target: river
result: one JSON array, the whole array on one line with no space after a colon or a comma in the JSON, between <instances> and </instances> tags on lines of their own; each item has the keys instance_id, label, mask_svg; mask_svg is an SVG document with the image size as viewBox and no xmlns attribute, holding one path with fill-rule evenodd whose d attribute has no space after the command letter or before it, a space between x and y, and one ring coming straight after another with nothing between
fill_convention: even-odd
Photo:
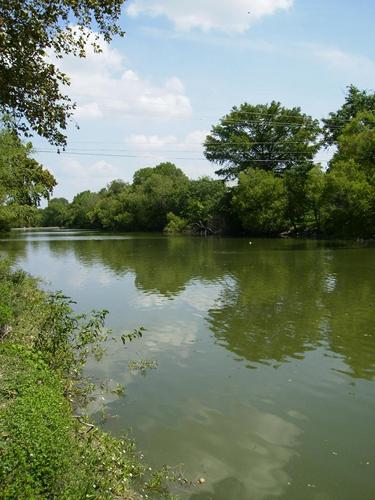
<instances>
[{"instance_id":1,"label":"river","mask_svg":"<svg viewBox=\"0 0 375 500\"><path fill-rule=\"evenodd\" d=\"M0 253L13 257L22 268L45 280L44 288L61 290L75 300L79 311L106 308L109 312L107 323L117 340L124 331L144 326L144 337L124 347L120 341L110 341L107 353L100 362L91 361L87 369L89 375L125 385L125 396L107 393L91 407L92 416L107 430L118 436L129 431L153 468L165 463L180 466L186 475L194 480L204 478L202 484L177 491L184 500L303 500L374 500L375 491L375 246L350 242L262 239L172 237L142 234L107 234L79 231L18 231L0 239ZM144 371L129 370L129 360L152 360L158 366Z\"/></svg>"}]
</instances>

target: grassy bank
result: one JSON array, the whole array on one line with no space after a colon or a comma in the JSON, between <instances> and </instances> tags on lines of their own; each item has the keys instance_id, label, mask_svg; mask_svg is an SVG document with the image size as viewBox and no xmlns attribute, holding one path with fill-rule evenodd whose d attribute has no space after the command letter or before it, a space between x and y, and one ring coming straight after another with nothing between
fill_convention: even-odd
<instances>
[{"instance_id":1,"label":"grassy bank","mask_svg":"<svg viewBox=\"0 0 375 500\"><path fill-rule=\"evenodd\" d=\"M94 354L99 355L105 336L103 325L105 312L93 313L90 317L74 315L69 300L60 294L47 294L39 289L37 281L21 271L12 270L8 262L0 262L0 498L115 498L132 499L149 498L169 498L162 472L146 478L147 469L138 456L131 441L126 439L117 439L101 431L89 422L75 414L75 407L84 401L90 390L90 385L84 382L82 371L86 358Z\"/></svg>"}]
</instances>

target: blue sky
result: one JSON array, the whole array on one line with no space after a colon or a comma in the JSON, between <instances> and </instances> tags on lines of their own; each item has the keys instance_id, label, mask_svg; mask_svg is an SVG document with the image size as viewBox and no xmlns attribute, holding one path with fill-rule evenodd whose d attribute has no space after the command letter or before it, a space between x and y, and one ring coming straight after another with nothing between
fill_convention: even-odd
<instances>
[{"instance_id":1,"label":"blue sky","mask_svg":"<svg viewBox=\"0 0 375 500\"><path fill-rule=\"evenodd\" d=\"M375 0L204 0L185 2L177 0L127 0L120 23L127 33L124 39L117 39L109 46L102 41L103 53L98 55L89 51L87 60L67 58L59 65L72 77L69 93L78 104L75 120L81 128L77 131L73 125L68 130L68 147L66 153L58 156L50 145L37 138L33 140L36 149L52 152L36 154L37 159L54 173L59 183L53 195L71 199L77 192L87 189L98 190L117 177L131 182L134 171L145 166L153 166L162 161L173 161L191 177L214 174L215 167L203 159L202 143L211 126L234 106L246 101L255 104L277 100L286 106L300 106L303 111L320 118L337 109L343 102L346 86L353 83L362 88L375 89ZM319 158L324 161L328 154L323 152Z\"/></svg>"}]
</instances>

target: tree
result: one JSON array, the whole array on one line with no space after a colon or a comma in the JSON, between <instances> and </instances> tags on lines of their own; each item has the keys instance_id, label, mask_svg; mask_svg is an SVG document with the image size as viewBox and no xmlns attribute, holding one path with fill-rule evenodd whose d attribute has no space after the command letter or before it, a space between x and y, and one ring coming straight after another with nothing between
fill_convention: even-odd
<instances>
[{"instance_id":1,"label":"tree","mask_svg":"<svg viewBox=\"0 0 375 500\"><path fill-rule=\"evenodd\" d=\"M289 226L286 218L287 201L287 192L283 180L272 173L256 169L249 169L240 173L238 185L234 190L233 201L233 206L241 221L244 230L249 233L254 235L265 234L277 234L284 230Z\"/></svg>"},{"instance_id":2,"label":"tree","mask_svg":"<svg viewBox=\"0 0 375 500\"><path fill-rule=\"evenodd\" d=\"M132 211L131 194L132 189L130 185L121 180L114 180L104 189L99 192L98 197L98 201L90 211L89 217L93 226L100 227L107 230L119 230L123 231L135 229L134 224L134 215Z\"/></svg>"},{"instance_id":3,"label":"tree","mask_svg":"<svg viewBox=\"0 0 375 500\"><path fill-rule=\"evenodd\" d=\"M257 168L281 175L285 171L306 162L311 162L320 146L317 139L320 130L318 121L302 113L299 107L289 109L282 107L280 103L274 101L270 104L262 105L252 105L245 103L238 108L234 107L229 114L223 117L218 124L212 128L211 134L207 136L205 143L205 157L222 167L215 172L226 179L235 179L242 172L249 168Z\"/></svg>"},{"instance_id":4,"label":"tree","mask_svg":"<svg viewBox=\"0 0 375 500\"><path fill-rule=\"evenodd\" d=\"M109 42L114 35L123 34L117 23L124 0L83 0L79 1L61 0L3 0L0 4L0 108L1 112L10 116L13 128L19 132L29 135L31 130L48 139L51 144L62 146L66 145L65 129L75 106L60 87L69 83L67 75L60 71L50 57L52 55L59 59L68 54L85 58L87 42L91 43L96 52L100 52L99 37ZM95 36L91 30L93 26L98 31Z\"/></svg>"},{"instance_id":5,"label":"tree","mask_svg":"<svg viewBox=\"0 0 375 500\"><path fill-rule=\"evenodd\" d=\"M225 185L222 181L210 179L209 177L203 177L199 179L190 181L187 196L186 208L184 210L184 216L192 229L205 235L218 232L222 229L223 223L223 216L224 200L226 193L226 189Z\"/></svg>"},{"instance_id":6,"label":"tree","mask_svg":"<svg viewBox=\"0 0 375 500\"><path fill-rule=\"evenodd\" d=\"M330 162L326 180L326 208L327 214L325 222L325 228L328 233L342 236L359 237L373 237L375 233L375 113L367 112L359 112L355 118L345 125L341 134L338 138L338 150Z\"/></svg>"},{"instance_id":7,"label":"tree","mask_svg":"<svg viewBox=\"0 0 375 500\"><path fill-rule=\"evenodd\" d=\"M338 149L330 163L330 169L334 168L335 164L339 161L354 160L363 171L369 176L375 175L375 109L373 113L368 111L358 113L343 129L341 134L338 139Z\"/></svg>"},{"instance_id":8,"label":"tree","mask_svg":"<svg viewBox=\"0 0 375 500\"><path fill-rule=\"evenodd\" d=\"M86 190L76 195L73 200L68 209L67 214L67 225L70 227L87 229L91 228L96 226L92 224L92 211L95 207L99 199L99 195L90 191L91 190Z\"/></svg>"},{"instance_id":9,"label":"tree","mask_svg":"<svg viewBox=\"0 0 375 500\"><path fill-rule=\"evenodd\" d=\"M356 116L359 112L368 111L375 113L375 92L360 90L354 85L347 86L347 93L345 98L345 102L339 110L335 112L331 112L327 118L323 120L324 125L323 129L325 144L329 146L337 144L339 136L341 135L347 123Z\"/></svg>"},{"instance_id":10,"label":"tree","mask_svg":"<svg viewBox=\"0 0 375 500\"><path fill-rule=\"evenodd\" d=\"M1 217L0 227L5 229L13 225L32 225L36 219L38 214L36 209L39 205L42 199L49 199L56 182L54 178L50 172L42 167L36 160L30 157L32 151L32 147L31 143L23 144L14 132L5 128L0 131L0 207Z\"/></svg>"},{"instance_id":11,"label":"tree","mask_svg":"<svg viewBox=\"0 0 375 500\"><path fill-rule=\"evenodd\" d=\"M134 213L136 228L146 230L163 230L167 223L167 213L172 212L178 215L181 211L181 209L189 181L188 177L178 168L172 163L167 162L160 164L153 168L146 168L138 170L134 175L133 188L130 197L131 210Z\"/></svg>"},{"instance_id":12,"label":"tree","mask_svg":"<svg viewBox=\"0 0 375 500\"><path fill-rule=\"evenodd\" d=\"M43 226L48 227L58 226L59 227L64 227L67 223L68 212L69 202L64 198L54 198L49 201L48 205L42 212L42 220Z\"/></svg>"},{"instance_id":13,"label":"tree","mask_svg":"<svg viewBox=\"0 0 375 500\"><path fill-rule=\"evenodd\" d=\"M0 131L0 171L2 198L2 204L15 204L33 206L39 206L41 199L48 199L56 183L53 175L34 159L29 156L32 154L32 143L23 144L14 132L5 128Z\"/></svg>"},{"instance_id":14,"label":"tree","mask_svg":"<svg viewBox=\"0 0 375 500\"><path fill-rule=\"evenodd\" d=\"M326 208L326 185L327 175L323 171L320 165L317 165L308 172L305 187L305 191L307 210L307 215L306 213L304 222L308 229L316 230L317 234L321 232L323 215ZM311 227L310 220L312 218L312 228ZM313 217L309 217L310 213Z\"/></svg>"},{"instance_id":15,"label":"tree","mask_svg":"<svg viewBox=\"0 0 375 500\"><path fill-rule=\"evenodd\" d=\"M332 235L344 237L373 237L375 234L375 183L368 178L365 173L353 159L345 161L337 161L334 166L326 176L326 193L325 208L326 216L323 222L325 232Z\"/></svg>"},{"instance_id":16,"label":"tree","mask_svg":"<svg viewBox=\"0 0 375 500\"><path fill-rule=\"evenodd\" d=\"M306 163L295 167L291 168L286 171L284 178L285 185L287 192L287 197L288 201L287 206L287 216L296 232L304 223L307 209L307 199L306 186L309 172L315 168L311 163Z\"/></svg>"}]
</instances>

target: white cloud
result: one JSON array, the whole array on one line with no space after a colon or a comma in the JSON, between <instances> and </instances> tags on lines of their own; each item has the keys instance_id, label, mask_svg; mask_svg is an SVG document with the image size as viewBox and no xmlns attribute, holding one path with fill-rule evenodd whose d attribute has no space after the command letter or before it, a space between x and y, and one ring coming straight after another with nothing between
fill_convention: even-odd
<instances>
[{"instance_id":1,"label":"white cloud","mask_svg":"<svg viewBox=\"0 0 375 500\"><path fill-rule=\"evenodd\" d=\"M203 143L208 132L204 130L196 130L187 134L182 140L173 135L169 135L163 136L157 135L131 134L125 138L126 144L132 148L136 154L138 154L144 158L149 158L154 165L161 162L168 161L175 163L191 178L197 178L206 175L214 176L215 166L204 159L203 150Z\"/></svg>"},{"instance_id":2,"label":"white cloud","mask_svg":"<svg viewBox=\"0 0 375 500\"><path fill-rule=\"evenodd\" d=\"M157 85L143 78L137 73L127 66L121 53L107 44L100 36L97 42L101 49L102 53L95 53L91 45L87 46L86 58L82 59L68 56L61 60L54 60L56 65L71 78L71 85L66 90L78 104L75 116L80 119L86 118L90 119L101 118L107 116L154 116L166 118L187 117L191 115L191 108L190 99L186 96L183 83L175 76L167 77L164 83ZM90 38L94 39L94 33Z\"/></svg>"},{"instance_id":3,"label":"white cloud","mask_svg":"<svg viewBox=\"0 0 375 500\"><path fill-rule=\"evenodd\" d=\"M156 151L160 151L167 146L177 146L178 142L177 138L173 135L164 136L154 135L132 134L126 137L126 143L134 147L136 150L144 152Z\"/></svg>"},{"instance_id":4,"label":"white cloud","mask_svg":"<svg viewBox=\"0 0 375 500\"><path fill-rule=\"evenodd\" d=\"M55 188L53 196L58 197L63 196L70 200L78 193L85 190L97 191L102 188L108 183L113 180L122 177L121 168L103 160L94 160L91 162L82 162L71 156L62 155L52 162L48 161L44 161L46 168L53 173L58 182L57 188Z\"/></svg>"},{"instance_id":5,"label":"white cloud","mask_svg":"<svg viewBox=\"0 0 375 500\"><path fill-rule=\"evenodd\" d=\"M96 179L100 178L102 183L104 179L112 179L119 174L118 168L111 164L103 160L98 160L93 163L86 166L82 165L78 160L70 158L63 158L61 162L59 171L65 175L71 177L75 177L80 179L85 178Z\"/></svg>"},{"instance_id":6,"label":"white cloud","mask_svg":"<svg viewBox=\"0 0 375 500\"><path fill-rule=\"evenodd\" d=\"M184 31L188 31L197 28L203 31L215 30L219 30L227 32L245 32L253 22L265 16L273 14L279 10L289 10L292 6L295 0L231 0L233 1L201 0L198 2L184 2L173 0L133 0L127 9L128 14L135 17L143 14L151 16L164 16L174 23L177 30Z\"/></svg>"},{"instance_id":7,"label":"white cloud","mask_svg":"<svg viewBox=\"0 0 375 500\"><path fill-rule=\"evenodd\" d=\"M163 151L168 152L177 152L191 153L195 154L199 153L203 156L203 143L208 132L203 130L196 130L187 134L183 140L178 140L176 136L172 135L163 136L155 135L131 134L125 138L126 143L136 148L137 150L151 153L158 152L163 153Z\"/></svg>"},{"instance_id":8,"label":"white cloud","mask_svg":"<svg viewBox=\"0 0 375 500\"><path fill-rule=\"evenodd\" d=\"M349 53L337 48L327 47L317 47L313 49L314 55L334 66L335 68L347 71L355 71L360 70L361 72L368 71L375 72L375 61L365 56L356 54Z\"/></svg>"},{"instance_id":9,"label":"white cloud","mask_svg":"<svg viewBox=\"0 0 375 500\"><path fill-rule=\"evenodd\" d=\"M360 80L360 86L367 85L373 88L375 76L375 60L361 54L356 54L348 52L336 47L328 47L317 45L310 45L306 44L305 46L312 55L314 57L321 61L330 67L333 71L348 75L348 82L355 83Z\"/></svg>"},{"instance_id":10,"label":"white cloud","mask_svg":"<svg viewBox=\"0 0 375 500\"><path fill-rule=\"evenodd\" d=\"M103 116L103 113L97 102L92 102L86 104L78 105L76 109L75 116L77 118L99 118Z\"/></svg>"}]
</instances>

